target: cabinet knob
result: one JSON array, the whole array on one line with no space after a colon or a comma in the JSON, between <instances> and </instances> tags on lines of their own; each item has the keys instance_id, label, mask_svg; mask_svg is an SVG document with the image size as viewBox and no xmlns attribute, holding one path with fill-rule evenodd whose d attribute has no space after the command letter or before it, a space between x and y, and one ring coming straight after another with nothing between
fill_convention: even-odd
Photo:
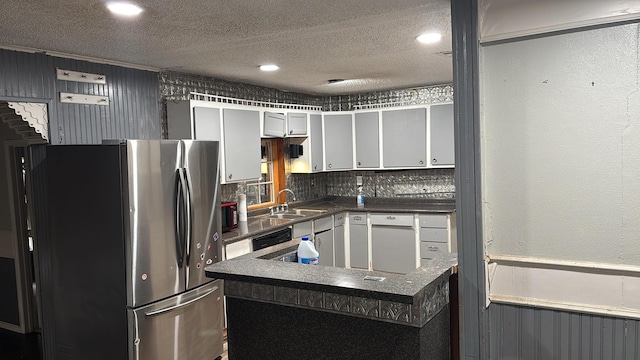
<instances>
[{"instance_id":1,"label":"cabinet knob","mask_svg":"<svg viewBox=\"0 0 640 360\"><path fill-rule=\"evenodd\" d=\"M314 170L317 170L317 165L314 165Z\"/></svg>"},{"instance_id":2,"label":"cabinet knob","mask_svg":"<svg viewBox=\"0 0 640 360\"><path fill-rule=\"evenodd\" d=\"M328 168L332 168L332 164L330 164L329 163Z\"/></svg>"},{"instance_id":3,"label":"cabinet knob","mask_svg":"<svg viewBox=\"0 0 640 360\"><path fill-rule=\"evenodd\" d=\"M289 134L292 134L293 132L293 130L291 130L290 129Z\"/></svg>"},{"instance_id":4,"label":"cabinet knob","mask_svg":"<svg viewBox=\"0 0 640 360\"><path fill-rule=\"evenodd\" d=\"M432 158L432 163L437 163L437 159L435 157L433 160Z\"/></svg>"},{"instance_id":5,"label":"cabinet knob","mask_svg":"<svg viewBox=\"0 0 640 360\"><path fill-rule=\"evenodd\" d=\"M232 179L232 174L229 174L228 177L230 179Z\"/></svg>"},{"instance_id":6,"label":"cabinet knob","mask_svg":"<svg viewBox=\"0 0 640 360\"><path fill-rule=\"evenodd\" d=\"M421 160L420 159L419 164L423 165L425 163L423 162L425 161Z\"/></svg>"},{"instance_id":7,"label":"cabinet knob","mask_svg":"<svg viewBox=\"0 0 640 360\"><path fill-rule=\"evenodd\" d=\"M361 162L356 163L360 166L361 164Z\"/></svg>"}]
</instances>

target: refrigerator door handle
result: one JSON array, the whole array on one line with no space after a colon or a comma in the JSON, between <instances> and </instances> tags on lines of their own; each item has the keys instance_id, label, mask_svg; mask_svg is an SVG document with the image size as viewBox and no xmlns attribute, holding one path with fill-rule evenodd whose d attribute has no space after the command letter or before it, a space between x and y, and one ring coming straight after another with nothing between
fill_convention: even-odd
<instances>
[{"instance_id":1,"label":"refrigerator door handle","mask_svg":"<svg viewBox=\"0 0 640 360\"><path fill-rule=\"evenodd\" d=\"M218 289L217 285L210 290L203 294L193 299L187 301L183 303L174 305L164 308L149 312L145 313L146 316L152 316L161 314L170 311L189 305L202 299L209 295Z\"/></svg>"},{"instance_id":2,"label":"refrigerator door handle","mask_svg":"<svg viewBox=\"0 0 640 360\"><path fill-rule=\"evenodd\" d=\"M184 214L184 195L182 178L180 169L176 169L176 183L175 206L175 241L177 257L177 263L179 268L183 268L182 267L184 259Z\"/></svg>"},{"instance_id":3,"label":"refrigerator door handle","mask_svg":"<svg viewBox=\"0 0 640 360\"><path fill-rule=\"evenodd\" d=\"M186 198L185 206L186 216L185 216L187 224L186 227L186 233L185 240L186 262L188 267L190 259L190 253L192 238L192 208L191 189L189 180L189 176L185 168L183 168L183 178L185 190L185 200Z\"/></svg>"}]
</instances>

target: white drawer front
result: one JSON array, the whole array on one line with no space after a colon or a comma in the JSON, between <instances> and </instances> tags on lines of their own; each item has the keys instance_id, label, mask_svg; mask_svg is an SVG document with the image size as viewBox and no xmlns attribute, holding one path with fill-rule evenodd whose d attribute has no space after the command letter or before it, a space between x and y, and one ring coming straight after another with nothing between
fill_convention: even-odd
<instances>
[{"instance_id":1,"label":"white drawer front","mask_svg":"<svg viewBox=\"0 0 640 360\"><path fill-rule=\"evenodd\" d=\"M402 226L413 226L413 220L414 218L412 214L397 214L393 213L391 214L371 214L370 216L372 225L379 225Z\"/></svg>"},{"instance_id":2,"label":"white drawer front","mask_svg":"<svg viewBox=\"0 0 640 360\"><path fill-rule=\"evenodd\" d=\"M419 225L420 227L443 228L447 228L448 216L444 214L420 214L419 217Z\"/></svg>"},{"instance_id":3,"label":"white drawer front","mask_svg":"<svg viewBox=\"0 0 640 360\"><path fill-rule=\"evenodd\" d=\"M350 214L349 217L349 222L352 224L357 224L366 225L367 222L366 221L367 218L366 213L357 213L355 214Z\"/></svg>"},{"instance_id":4,"label":"white drawer front","mask_svg":"<svg viewBox=\"0 0 640 360\"><path fill-rule=\"evenodd\" d=\"M436 257L441 254L448 253L448 247L446 243L436 242L420 242L420 250L421 258L429 258Z\"/></svg>"},{"instance_id":5,"label":"white drawer front","mask_svg":"<svg viewBox=\"0 0 640 360\"><path fill-rule=\"evenodd\" d=\"M331 229L333 228L333 220L331 216L327 217L314 220L314 231L315 233Z\"/></svg>"},{"instance_id":6,"label":"white drawer front","mask_svg":"<svg viewBox=\"0 0 640 360\"><path fill-rule=\"evenodd\" d=\"M231 259L252 252L252 240L250 237L249 239L245 239L237 242L226 245L225 248L226 259Z\"/></svg>"},{"instance_id":7,"label":"white drawer front","mask_svg":"<svg viewBox=\"0 0 640 360\"><path fill-rule=\"evenodd\" d=\"M421 241L437 242L441 242L448 243L448 229L428 228L420 228L420 232L419 236Z\"/></svg>"},{"instance_id":8,"label":"white drawer front","mask_svg":"<svg viewBox=\"0 0 640 360\"><path fill-rule=\"evenodd\" d=\"M311 234L312 230L312 222L310 221L300 223L296 224L293 225L292 236L294 238L298 238L302 236L306 236Z\"/></svg>"}]
</instances>

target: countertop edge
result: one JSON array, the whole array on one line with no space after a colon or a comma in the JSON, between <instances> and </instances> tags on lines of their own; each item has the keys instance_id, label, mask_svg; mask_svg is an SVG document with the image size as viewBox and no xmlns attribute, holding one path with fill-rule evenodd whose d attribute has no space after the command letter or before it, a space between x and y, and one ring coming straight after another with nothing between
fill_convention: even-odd
<instances>
[{"instance_id":1,"label":"countertop edge","mask_svg":"<svg viewBox=\"0 0 640 360\"><path fill-rule=\"evenodd\" d=\"M342 204L346 200L321 200L307 201L291 205L291 209L301 208L310 209L321 209L327 211L316 215L308 216L297 219L292 219L281 224L235 236L226 237L224 232L222 236L222 241L224 246L250 238L267 234L296 224L314 220L344 212L362 212L360 213L375 212L404 213L408 212L430 214L436 213L447 214L456 212L455 202L449 201L442 202L442 201L437 202L437 207L428 209L392 207L381 207L373 205L367 205L363 208L357 207L354 200L353 207ZM264 212L251 216L248 218L256 218L265 216ZM245 227L248 222L244 222ZM228 234L234 233L230 231Z\"/></svg>"}]
</instances>

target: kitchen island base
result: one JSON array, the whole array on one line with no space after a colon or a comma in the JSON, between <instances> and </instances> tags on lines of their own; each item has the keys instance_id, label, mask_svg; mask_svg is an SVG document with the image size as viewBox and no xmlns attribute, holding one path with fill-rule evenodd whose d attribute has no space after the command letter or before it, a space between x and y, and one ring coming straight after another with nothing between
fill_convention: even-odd
<instances>
[{"instance_id":1,"label":"kitchen island base","mask_svg":"<svg viewBox=\"0 0 640 360\"><path fill-rule=\"evenodd\" d=\"M424 327L416 327L340 314L249 300L227 297L227 306L229 360L276 359L376 359L431 360L450 359L449 344L449 306L444 306Z\"/></svg>"}]
</instances>

